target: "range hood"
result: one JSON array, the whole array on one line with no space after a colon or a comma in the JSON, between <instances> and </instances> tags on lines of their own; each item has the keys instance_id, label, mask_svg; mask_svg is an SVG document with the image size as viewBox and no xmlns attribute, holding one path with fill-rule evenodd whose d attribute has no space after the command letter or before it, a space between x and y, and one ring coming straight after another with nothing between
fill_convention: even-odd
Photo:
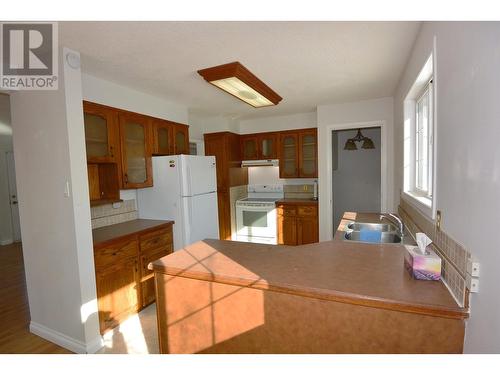
<instances>
[{"instance_id":1,"label":"range hood","mask_svg":"<svg viewBox=\"0 0 500 375\"><path fill-rule=\"evenodd\" d=\"M265 160L245 160L241 162L241 166L244 167L248 167L267 166L272 166L276 167L279 166L279 161L276 159L269 159Z\"/></svg>"}]
</instances>

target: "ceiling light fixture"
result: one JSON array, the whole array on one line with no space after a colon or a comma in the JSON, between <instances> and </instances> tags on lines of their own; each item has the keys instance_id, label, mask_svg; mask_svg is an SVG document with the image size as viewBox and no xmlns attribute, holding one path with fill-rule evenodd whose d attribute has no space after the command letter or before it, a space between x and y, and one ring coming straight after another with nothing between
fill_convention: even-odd
<instances>
[{"instance_id":1,"label":"ceiling light fixture","mask_svg":"<svg viewBox=\"0 0 500 375\"><path fill-rule=\"evenodd\" d=\"M197 71L206 81L234 96L252 106L257 108L266 106L277 105L282 99L279 95L246 68L240 62L234 62L226 64L200 70Z\"/></svg>"},{"instance_id":2,"label":"ceiling light fixture","mask_svg":"<svg viewBox=\"0 0 500 375\"><path fill-rule=\"evenodd\" d=\"M348 139L345 144L344 149L345 150L357 150L357 146L355 142L359 142L363 141L363 143L361 147L364 149L374 149L375 147L374 143L373 142L370 138L363 136L359 128L357 134L354 138L352 138Z\"/></svg>"}]
</instances>

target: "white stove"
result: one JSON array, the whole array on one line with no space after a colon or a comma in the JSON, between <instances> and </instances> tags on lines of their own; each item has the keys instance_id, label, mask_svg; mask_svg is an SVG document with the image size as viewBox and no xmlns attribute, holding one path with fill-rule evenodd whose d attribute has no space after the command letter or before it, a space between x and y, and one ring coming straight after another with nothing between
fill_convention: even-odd
<instances>
[{"instance_id":1,"label":"white stove","mask_svg":"<svg viewBox=\"0 0 500 375\"><path fill-rule=\"evenodd\" d=\"M275 202L283 197L283 185L248 185L248 197L236 201L236 228L237 226L236 240L241 241L248 242L272 244L277 244L277 215Z\"/></svg>"}]
</instances>

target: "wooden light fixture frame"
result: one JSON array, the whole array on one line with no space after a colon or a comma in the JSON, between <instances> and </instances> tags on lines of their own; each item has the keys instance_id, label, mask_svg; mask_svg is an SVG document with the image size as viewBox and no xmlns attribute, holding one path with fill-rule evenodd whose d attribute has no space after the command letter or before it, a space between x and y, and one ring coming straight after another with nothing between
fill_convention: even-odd
<instances>
[{"instance_id":1,"label":"wooden light fixture frame","mask_svg":"<svg viewBox=\"0 0 500 375\"><path fill-rule=\"evenodd\" d=\"M239 62L238 61L209 68L198 70L198 73L208 82L212 84L213 81L235 77L237 78L256 91L275 105L277 105L283 98L263 82ZM214 86L248 104L255 108L260 108L266 106L260 106L256 107L233 94L215 85Z\"/></svg>"}]
</instances>

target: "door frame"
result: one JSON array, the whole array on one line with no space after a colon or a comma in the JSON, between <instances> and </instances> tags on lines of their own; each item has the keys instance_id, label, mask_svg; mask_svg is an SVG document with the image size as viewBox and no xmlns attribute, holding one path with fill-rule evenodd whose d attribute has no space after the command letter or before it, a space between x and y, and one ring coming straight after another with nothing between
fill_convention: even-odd
<instances>
[{"instance_id":1,"label":"door frame","mask_svg":"<svg viewBox=\"0 0 500 375\"><path fill-rule=\"evenodd\" d=\"M380 120L375 121L344 123L334 124L326 126L328 136L327 141L326 169L327 173L326 177L327 183L326 192L320 192L320 198L326 195L326 204L322 203L321 208L326 210L327 230L328 239L333 239L336 230L333 226L333 196L332 198L333 180L332 162L333 152L332 135L333 131L344 130L353 130L366 128L377 127L381 127L381 188L381 203L380 212L386 212L388 205L388 194L387 190L388 186L387 180L389 175L387 170L388 166L388 134L386 121Z\"/></svg>"}]
</instances>

